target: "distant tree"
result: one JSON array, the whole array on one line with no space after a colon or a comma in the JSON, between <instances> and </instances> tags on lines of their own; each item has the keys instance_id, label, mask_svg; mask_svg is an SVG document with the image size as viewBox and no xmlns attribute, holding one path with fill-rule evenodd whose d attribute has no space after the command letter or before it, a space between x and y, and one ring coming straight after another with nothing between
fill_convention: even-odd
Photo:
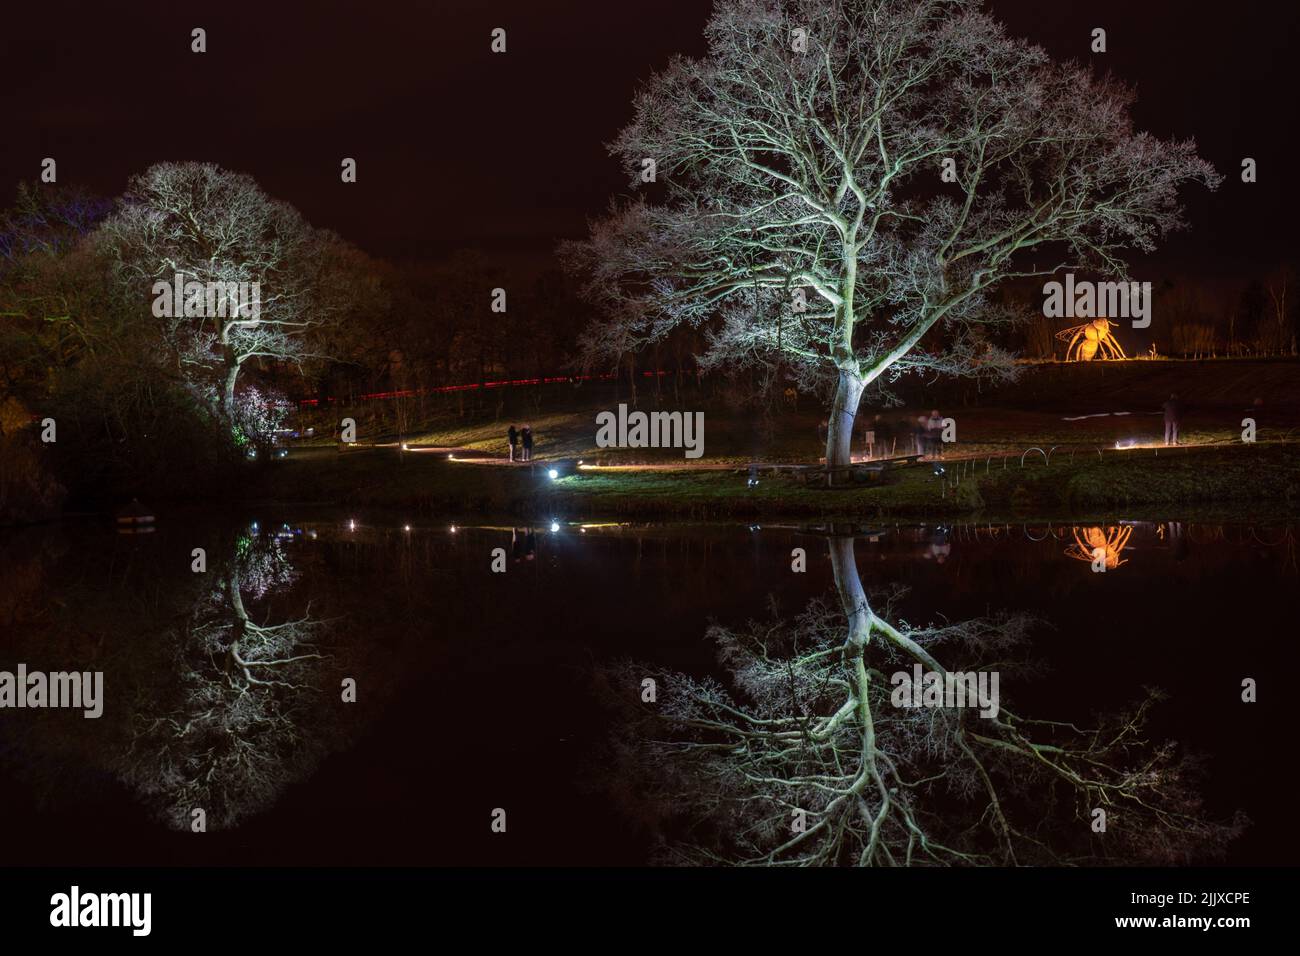
<instances>
[{"instance_id":1,"label":"distant tree","mask_svg":"<svg viewBox=\"0 0 1300 956\"><path fill-rule=\"evenodd\" d=\"M1284 264L1268 278L1266 285L1268 298L1264 321L1260 330L1261 345L1269 354L1297 354L1297 312L1294 291L1295 280L1293 271Z\"/></svg>"},{"instance_id":2,"label":"distant tree","mask_svg":"<svg viewBox=\"0 0 1300 956\"><path fill-rule=\"evenodd\" d=\"M1045 276L1063 268L1125 275L1124 251L1149 251L1164 234L1182 224L1176 189L1191 179L1214 189L1220 178L1189 142L1163 142L1132 128L1130 91L1077 66L1052 64L1042 50L1011 37L972 0L719 0L705 31L710 51L701 59L678 58L644 85L634 101L634 118L611 146L638 186L653 160L658 198L618 203L583 242L563 247L568 262L585 277L585 292L608 316L585 340L589 354L610 356L658 340L683 323L710 327L704 366L784 363L802 379L835 383L825 457L833 467L848 464L853 420L866 385L919 369L962 375L1006 367L1006 355L989 345L987 330L997 319L985 293L1008 276ZM795 295L807 297L807 311L798 311Z\"/></svg>"},{"instance_id":3,"label":"distant tree","mask_svg":"<svg viewBox=\"0 0 1300 956\"><path fill-rule=\"evenodd\" d=\"M16 204L0 213L0 405L20 400L30 415L55 417L61 441L34 457L13 446L0 456L14 459L8 475L20 474L29 489L65 487L77 494L115 494L120 488L115 482L141 476L178 478L177 472L159 468L158 453L167 444L167 467L188 458L193 446L170 440L194 419L174 401L178 397L151 357L159 353L157 336L139 320L139 311L128 307L97 244L89 239L113 205L74 188L20 185ZM23 460L39 466L39 471L18 470Z\"/></svg>"},{"instance_id":4,"label":"distant tree","mask_svg":"<svg viewBox=\"0 0 1300 956\"><path fill-rule=\"evenodd\" d=\"M518 289L508 290L505 276L481 250L468 248L459 250L439 266L437 287L431 304L438 322L453 329L448 346L448 356L453 376L458 382L483 382L502 369L501 364L508 338L508 326L514 309L518 309ZM505 312L492 312L493 289L505 289Z\"/></svg>"},{"instance_id":5,"label":"distant tree","mask_svg":"<svg viewBox=\"0 0 1300 956\"><path fill-rule=\"evenodd\" d=\"M14 205L0 212L0 270L6 269L23 257L35 253L53 256L69 250L94 229L111 211L111 202L78 188L34 184L23 182L19 184Z\"/></svg>"},{"instance_id":6,"label":"distant tree","mask_svg":"<svg viewBox=\"0 0 1300 956\"><path fill-rule=\"evenodd\" d=\"M1168 354L1194 358L1208 357L1216 351L1217 343L1212 299L1206 289L1192 281L1164 283L1156 294L1156 308L1161 318L1162 339L1159 343Z\"/></svg>"},{"instance_id":7,"label":"distant tree","mask_svg":"<svg viewBox=\"0 0 1300 956\"><path fill-rule=\"evenodd\" d=\"M1264 312L1266 305L1267 295L1262 282L1255 278L1242 291L1233 330L1236 341L1252 347L1256 346L1260 327L1263 321Z\"/></svg>"},{"instance_id":8,"label":"distant tree","mask_svg":"<svg viewBox=\"0 0 1300 956\"><path fill-rule=\"evenodd\" d=\"M111 203L76 189L20 183L15 205L0 212L0 399L8 391L35 393L47 391L49 375L104 347L121 341L120 311L114 309L103 280L103 263L81 242L111 210Z\"/></svg>"}]
</instances>

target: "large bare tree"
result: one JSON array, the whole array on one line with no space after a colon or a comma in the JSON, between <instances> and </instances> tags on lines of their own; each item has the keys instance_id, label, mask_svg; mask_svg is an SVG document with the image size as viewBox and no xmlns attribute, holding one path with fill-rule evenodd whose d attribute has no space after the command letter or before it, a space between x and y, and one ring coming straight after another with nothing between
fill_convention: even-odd
<instances>
[{"instance_id":1,"label":"large bare tree","mask_svg":"<svg viewBox=\"0 0 1300 956\"><path fill-rule=\"evenodd\" d=\"M985 298L990 286L1008 277L1047 275L1066 267L1126 276L1125 251L1148 251L1167 231L1182 225L1176 189L1190 179L1214 188L1220 179L1189 142L1165 142L1135 130L1128 114L1131 92L1076 65L1056 65L1036 46L1012 38L972 0L718 0L706 30L707 56L676 59L638 91L632 120L611 146L643 193L592 225L590 238L563 250L606 317L585 338L588 358L608 357L660 339L680 324L705 325L710 333L704 366L765 363L835 387L826 453L829 466L848 465L853 421L865 387L919 369L961 374L1006 364L986 333L997 317Z\"/></svg>"}]
</instances>

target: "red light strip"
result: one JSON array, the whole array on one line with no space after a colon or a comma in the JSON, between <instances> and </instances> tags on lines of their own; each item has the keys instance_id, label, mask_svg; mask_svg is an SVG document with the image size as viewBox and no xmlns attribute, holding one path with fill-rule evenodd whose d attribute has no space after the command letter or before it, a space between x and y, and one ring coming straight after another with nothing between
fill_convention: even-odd
<instances>
[{"instance_id":1,"label":"red light strip","mask_svg":"<svg viewBox=\"0 0 1300 956\"><path fill-rule=\"evenodd\" d=\"M382 400L432 394L442 394L472 390L544 384L610 380L616 377L614 373L607 373L599 375L557 376L510 380L505 380L444 386L421 389L379 392L362 394L357 398L361 401ZM297 404L301 407L315 407L321 404L322 399L300 399ZM663 370L642 372L643 377L662 377L673 373ZM330 404L338 403L334 396L328 396L324 401Z\"/></svg>"}]
</instances>

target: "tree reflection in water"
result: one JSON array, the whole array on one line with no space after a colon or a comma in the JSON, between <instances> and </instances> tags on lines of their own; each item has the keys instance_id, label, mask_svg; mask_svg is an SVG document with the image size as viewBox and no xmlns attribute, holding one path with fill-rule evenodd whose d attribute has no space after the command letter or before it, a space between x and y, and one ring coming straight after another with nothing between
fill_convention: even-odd
<instances>
[{"instance_id":1,"label":"tree reflection in water","mask_svg":"<svg viewBox=\"0 0 1300 956\"><path fill-rule=\"evenodd\" d=\"M1246 821L1240 814L1226 824L1209 820L1201 809L1196 761L1146 737L1146 725L1160 692L1148 691L1130 710L1105 715L1090 725L1022 716L1004 703L995 717L985 718L973 707L902 708L891 703L891 674L920 664L928 673L970 672L987 668L1008 677L1035 622L1010 615L950 623L912 625L898 618L899 590L869 600L857 571L852 536L828 538L838 601L815 600L793 621L774 620L737 630L714 624L710 629L726 682L676 673L661 675L634 663L615 668L611 688L624 711L615 733L621 786L639 788L663 823L666 862L774 865L1026 865L1134 862L1167 864L1212 857L1240 832ZM657 680L657 702L642 703L643 679ZM1105 810L1105 831L1097 833L1098 811Z\"/></svg>"},{"instance_id":2,"label":"tree reflection in water","mask_svg":"<svg viewBox=\"0 0 1300 956\"><path fill-rule=\"evenodd\" d=\"M340 691L321 686L320 665L330 656L320 650L331 634L330 622L312 618L309 606L303 615L273 624L264 612L260 623L249 608L290 587L298 576L279 536L253 532L239 537L225 565L208 571L219 582L173 625L166 637L167 669L138 696L130 728L130 743L120 763L120 775L152 803L169 827L189 830L195 809L203 809L208 829L231 828L248 815L268 807L287 784L309 773L322 754Z\"/></svg>"}]
</instances>

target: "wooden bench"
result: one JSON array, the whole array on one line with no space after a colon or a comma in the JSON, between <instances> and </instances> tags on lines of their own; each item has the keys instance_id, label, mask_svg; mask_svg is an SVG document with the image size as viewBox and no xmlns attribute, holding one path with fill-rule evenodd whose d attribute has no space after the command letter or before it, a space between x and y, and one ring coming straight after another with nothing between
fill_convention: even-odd
<instances>
[{"instance_id":1,"label":"wooden bench","mask_svg":"<svg viewBox=\"0 0 1300 956\"><path fill-rule=\"evenodd\" d=\"M851 484L863 484L880 480L891 468L919 462L921 455L907 455L865 462L859 462L833 469L825 465L803 465L750 463L749 474L766 474L776 477L787 476L804 485L825 484L830 471L847 474Z\"/></svg>"}]
</instances>

